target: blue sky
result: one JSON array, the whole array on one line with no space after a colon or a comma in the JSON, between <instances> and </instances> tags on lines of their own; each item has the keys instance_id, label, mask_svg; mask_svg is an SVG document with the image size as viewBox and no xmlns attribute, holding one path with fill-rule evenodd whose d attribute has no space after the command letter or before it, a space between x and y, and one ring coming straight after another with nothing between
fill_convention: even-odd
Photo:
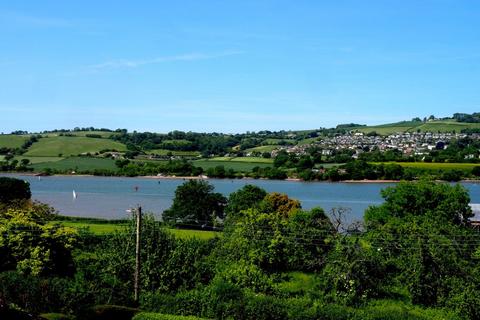
<instances>
[{"instance_id":1,"label":"blue sky","mask_svg":"<svg viewBox=\"0 0 480 320\"><path fill-rule=\"evenodd\" d=\"M480 112L480 2L455 0L311 1L221 0L217 1L24 1L0 1L0 133L20 129L31 131L88 126L167 132L174 129L207 132L232 132L329 127L348 122L375 124L409 119L415 116L446 116L456 112Z\"/></svg>"}]
</instances>

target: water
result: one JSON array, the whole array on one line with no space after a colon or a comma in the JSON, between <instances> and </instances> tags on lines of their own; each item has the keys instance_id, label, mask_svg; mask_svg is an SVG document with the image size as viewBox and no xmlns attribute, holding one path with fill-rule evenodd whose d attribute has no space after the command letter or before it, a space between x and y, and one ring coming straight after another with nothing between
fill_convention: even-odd
<instances>
[{"instance_id":1,"label":"water","mask_svg":"<svg viewBox=\"0 0 480 320\"><path fill-rule=\"evenodd\" d=\"M51 205L62 215L115 219L128 217L126 210L140 204L145 211L153 212L158 218L165 209L170 208L176 187L185 182L180 179L158 179L115 177L94 177L58 176L42 177L40 181L38 177L21 175L7 175L29 181L32 193L32 198ZM382 203L380 192L383 188L394 185L393 183L340 183L261 180L228 180L212 179L208 181L215 186L215 191L227 196L232 192L237 190L247 184L253 184L263 188L268 192L275 192L286 193L292 198L300 200L303 208L321 207L328 211L333 208L340 207L350 208L351 212L348 220L361 220L364 211L368 206ZM462 183L470 192L472 203L480 203L480 186L474 183ZM77 198L73 200L73 189L77 193Z\"/></svg>"}]
</instances>

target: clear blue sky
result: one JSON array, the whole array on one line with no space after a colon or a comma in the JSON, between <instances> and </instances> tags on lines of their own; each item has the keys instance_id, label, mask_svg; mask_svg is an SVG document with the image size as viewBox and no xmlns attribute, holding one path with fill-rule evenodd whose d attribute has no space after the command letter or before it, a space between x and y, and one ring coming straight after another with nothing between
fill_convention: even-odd
<instances>
[{"instance_id":1,"label":"clear blue sky","mask_svg":"<svg viewBox=\"0 0 480 320\"><path fill-rule=\"evenodd\" d=\"M410 119L415 116L446 116L456 112L480 112L480 2L455 0L307 1L220 0L216 1L23 1L0 1L0 133L20 129L32 131L80 126L89 126L165 132L175 129L208 132L243 132L249 130L305 129L334 126L339 123L352 122L374 124Z\"/></svg>"}]
</instances>

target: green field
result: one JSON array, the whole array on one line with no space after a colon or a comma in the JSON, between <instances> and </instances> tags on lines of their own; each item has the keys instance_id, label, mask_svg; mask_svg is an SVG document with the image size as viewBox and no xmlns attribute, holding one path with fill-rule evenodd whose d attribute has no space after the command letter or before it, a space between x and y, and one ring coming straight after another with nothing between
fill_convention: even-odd
<instances>
[{"instance_id":1,"label":"green field","mask_svg":"<svg viewBox=\"0 0 480 320\"><path fill-rule=\"evenodd\" d=\"M122 230L126 226L121 224L97 223L79 222L65 221L61 221L60 223L65 226L68 227L76 228L77 229L81 229L86 228L93 233L99 235L113 233L113 232Z\"/></svg>"},{"instance_id":2,"label":"green field","mask_svg":"<svg viewBox=\"0 0 480 320\"><path fill-rule=\"evenodd\" d=\"M361 132L366 133L374 131L381 135L386 135L401 132L416 131L417 126L424 123L422 122L415 122L405 121L396 123L373 126L353 128L351 129Z\"/></svg>"},{"instance_id":3,"label":"green field","mask_svg":"<svg viewBox=\"0 0 480 320\"><path fill-rule=\"evenodd\" d=\"M32 164L44 163L49 162L54 162L59 161L65 159L62 157L34 157L22 156L18 156L14 158L20 161L23 159L27 159L31 161L29 162Z\"/></svg>"},{"instance_id":4,"label":"green field","mask_svg":"<svg viewBox=\"0 0 480 320\"><path fill-rule=\"evenodd\" d=\"M382 164L397 164L403 167L408 168L430 169L431 170L452 169L467 170L471 170L476 166L480 166L480 164L468 163L438 163L416 162L385 162ZM373 163L376 164L381 164L379 163Z\"/></svg>"},{"instance_id":5,"label":"green field","mask_svg":"<svg viewBox=\"0 0 480 320\"><path fill-rule=\"evenodd\" d=\"M157 149L153 150L145 151L147 152L145 153L158 155L163 156L165 156L170 153L174 156L178 156L195 157L200 155L200 152L196 151L174 151L163 149Z\"/></svg>"},{"instance_id":6,"label":"green field","mask_svg":"<svg viewBox=\"0 0 480 320\"><path fill-rule=\"evenodd\" d=\"M302 145L315 143L315 142L319 140L318 136L313 138L309 138L301 140L298 143L298 145Z\"/></svg>"},{"instance_id":7,"label":"green field","mask_svg":"<svg viewBox=\"0 0 480 320\"><path fill-rule=\"evenodd\" d=\"M385 135L402 132L415 132L419 130L422 132L434 132L432 133L441 132L454 132L460 133L462 129L475 128L480 128L480 123L465 123L457 122L453 120L436 120L424 123L420 122L405 121L396 123L373 126L354 128L351 130L356 130L360 132L366 133L374 131L381 135Z\"/></svg>"},{"instance_id":8,"label":"green field","mask_svg":"<svg viewBox=\"0 0 480 320\"><path fill-rule=\"evenodd\" d=\"M260 146L252 148L247 149L244 151L249 152L262 152L260 153L267 152L271 152L274 150L279 148L281 146L277 145L275 145L271 144L273 145L268 145Z\"/></svg>"},{"instance_id":9,"label":"green field","mask_svg":"<svg viewBox=\"0 0 480 320\"><path fill-rule=\"evenodd\" d=\"M0 149L1 147L12 148L20 148L23 144L23 143L27 141L30 137L29 135L5 135L1 134L0 137Z\"/></svg>"},{"instance_id":10,"label":"green field","mask_svg":"<svg viewBox=\"0 0 480 320\"><path fill-rule=\"evenodd\" d=\"M61 160L52 162L45 162L33 164L34 171L38 172L48 168L63 171L68 170L83 171L99 169L116 171L118 169L115 164L115 160L111 159L101 158L77 157L72 157Z\"/></svg>"},{"instance_id":11,"label":"green field","mask_svg":"<svg viewBox=\"0 0 480 320\"><path fill-rule=\"evenodd\" d=\"M104 149L114 149L120 151L125 151L126 147L124 144L107 139L102 139L82 137L76 137L57 136L53 137L43 138L31 146L25 156L57 156L60 154L67 156L76 155L89 152L94 153Z\"/></svg>"},{"instance_id":12,"label":"green field","mask_svg":"<svg viewBox=\"0 0 480 320\"><path fill-rule=\"evenodd\" d=\"M236 162L257 163L269 164L273 164L273 159L268 158L256 157L214 157L210 159L207 160L210 161L215 161Z\"/></svg>"},{"instance_id":13,"label":"green field","mask_svg":"<svg viewBox=\"0 0 480 320\"><path fill-rule=\"evenodd\" d=\"M125 225L120 224L108 223L91 223L87 222L67 221L60 221L61 224L67 227L71 227L77 229L86 228L93 233L99 235L107 234L112 233L116 231L120 231L124 229ZM213 238L217 235L221 235L219 232L211 231L191 230L183 229L168 229L169 232L173 233L176 237L185 239L190 238L196 238L206 240Z\"/></svg>"},{"instance_id":14,"label":"green field","mask_svg":"<svg viewBox=\"0 0 480 320\"><path fill-rule=\"evenodd\" d=\"M416 129L420 129L423 132L451 132L456 131L454 132L460 133L462 129L467 129L480 128L480 123L464 123L452 121L436 121L432 122L428 122L417 127Z\"/></svg>"}]
</instances>

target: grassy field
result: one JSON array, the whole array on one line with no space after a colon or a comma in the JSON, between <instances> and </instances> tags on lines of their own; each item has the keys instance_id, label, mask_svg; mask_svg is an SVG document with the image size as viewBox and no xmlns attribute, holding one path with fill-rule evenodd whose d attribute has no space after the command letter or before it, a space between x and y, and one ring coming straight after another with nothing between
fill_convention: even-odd
<instances>
[{"instance_id":1,"label":"grassy field","mask_svg":"<svg viewBox=\"0 0 480 320\"><path fill-rule=\"evenodd\" d=\"M162 156L166 156L167 154L171 152L173 156L178 156L195 157L200 155L200 152L196 151L174 151L163 149L154 149L156 150L152 150L146 151L146 153L158 155Z\"/></svg>"},{"instance_id":2,"label":"grassy field","mask_svg":"<svg viewBox=\"0 0 480 320\"><path fill-rule=\"evenodd\" d=\"M432 170L447 169L472 170L475 166L480 166L480 164L468 163L437 163L415 162L385 162L382 164L394 164L392 163L398 164L403 167L410 168L428 169ZM374 163L377 164L381 164L379 163Z\"/></svg>"},{"instance_id":3,"label":"grassy field","mask_svg":"<svg viewBox=\"0 0 480 320\"><path fill-rule=\"evenodd\" d=\"M67 227L71 227L77 229L86 228L90 231L95 234L102 235L112 233L116 231L120 231L126 226L121 224L105 223L94 223L71 221L60 221L58 222ZM185 239L190 238L196 238L204 240L207 240L215 237L215 235L220 235L221 233L213 231L190 230L184 229L168 229L169 232L173 233L176 237Z\"/></svg>"},{"instance_id":4,"label":"grassy field","mask_svg":"<svg viewBox=\"0 0 480 320\"><path fill-rule=\"evenodd\" d=\"M386 135L401 132L415 131L419 124L423 124L423 122L413 122L405 121L396 123L373 126L352 128L360 132L366 133L374 131L381 135Z\"/></svg>"},{"instance_id":5,"label":"grassy field","mask_svg":"<svg viewBox=\"0 0 480 320\"><path fill-rule=\"evenodd\" d=\"M31 164L45 163L50 162L54 162L59 161L65 159L62 157L34 157L22 156L18 156L14 158L20 161L23 159L29 159Z\"/></svg>"},{"instance_id":6,"label":"grassy field","mask_svg":"<svg viewBox=\"0 0 480 320\"><path fill-rule=\"evenodd\" d=\"M33 144L25 155L26 156L57 156L61 154L64 156L78 155L79 154L88 152L93 153L97 152L103 149L115 149L119 151L123 151L126 150L126 145L107 139L101 139L81 137L73 137L57 136L55 137L42 138L38 142Z\"/></svg>"},{"instance_id":7,"label":"grassy field","mask_svg":"<svg viewBox=\"0 0 480 320\"><path fill-rule=\"evenodd\" d=\"M272 144L273 145L268 145L260 146L252 148L247 149L244 151L251 152L271 152L274 150L279 148L281 146Z\"/></svg>"},{"instance_id":8,"label":"grassy field","mask_svg":"<svg viewBox=\"0 0 480 320\"><path fill-rule=\"evenodd\" d=\"M12 148L20 148L23 144L24 142L28 140L30 136L28 135L2 135L4 134L0 135L0 149L1 147Z\"/></svg>"},{"instance_id":9,"label":"grassy field","mask_svg":"<svg viewBox=\"0 0 480 320\"><path fill-rule=\"evenodd\" d=\"M311 144L319 140L318 136L313 138L309 138L305 139L299 141L298 144L299 145Z\"/></svg>"},{"instance_id":10,"label":"grassy field","mask_svg":"<svg viewBox=\"0 0 480 320\"><path fill-rule=\"evenodd\" d=\"M47 162L37 163L31 166L38 172L44 169L49 168L62 171L67 170L71 170L82 171L100 169L116 171L119 168L117 168L113 159L94 158L82 157L72 157L61 160L52 162Z\"/></svg>"},{"instance_id":11,"label":"grassy field","mask_svg":"<svg viewBox=\"0 0 480 320\"><path fill-rule=\"evenodd\" d=\"M271 164L273 163L273 159L260 157L215 157L207 160L216 161L235 162L256 163Z\"/></svg>"},{"instance_id":12,"label":"grassy field","mask_svg":"<svg viewBox=\"0 0 480 320\"><path fill-rule=\"evenodd\" d=\"M451 132L456 131L454 132L460 133L462 129L475 128L480 128L480 123L463 123L452 121L438 121L433 122L428 122L417 127L416 129L420 129L423 132Z\"/></svg>"},{"instance_id":13,"label":"grassy field","mask_svg":"<svg viewBox=\"0 0 480 320\"><path fill-rule=\"evenodd\" d=\"M361 132L367 133L375 130L378 134L385 135L401 132L416 132L418 129L422 132L454 132L460 133L462 129L473 128L480 128L480 123L464 123L458 122L451 120L438 120L424 123L422 122L414 122L408 121L389 124L375 126L371 126L358 128L353 128Z\"/></svg>"},{"instance_id":14,"label":"grassy field","mask_svg":"<svg viewBox=\"0 0 480 320\"><path fill-rule=\"evenodd\" d=\"M65 221L60 221L61 224L67 227L70 227L78 229L86 228L93 233L99 235L113 233L113 232L122 230L125 226L120 224L98 223L79 222Z\"/></svg>"}]
</instances>

